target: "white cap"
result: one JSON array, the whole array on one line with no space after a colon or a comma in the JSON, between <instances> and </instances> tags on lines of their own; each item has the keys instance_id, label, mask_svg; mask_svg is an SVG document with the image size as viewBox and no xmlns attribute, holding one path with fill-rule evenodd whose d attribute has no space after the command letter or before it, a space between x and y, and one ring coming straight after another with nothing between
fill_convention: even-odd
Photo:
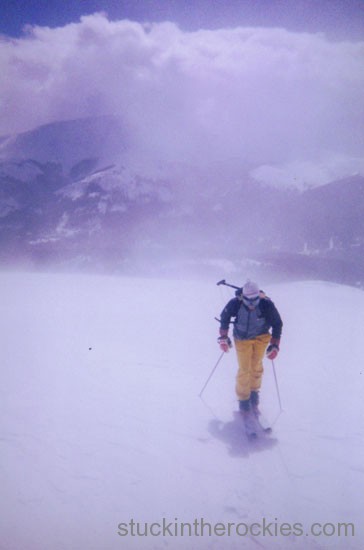
<instances>
[{"instance_id":1,"label":"white cap","mask_svg":"<svg viewBox=\"0 0 364 550\"><path fill-rule=\"evenodd\" d=\"M249 281L243 286L243 296L248 297L246 298L252 299L257 298L259 295L259 289L258 285L255 282Z\"/></svg>"}]
</instances>

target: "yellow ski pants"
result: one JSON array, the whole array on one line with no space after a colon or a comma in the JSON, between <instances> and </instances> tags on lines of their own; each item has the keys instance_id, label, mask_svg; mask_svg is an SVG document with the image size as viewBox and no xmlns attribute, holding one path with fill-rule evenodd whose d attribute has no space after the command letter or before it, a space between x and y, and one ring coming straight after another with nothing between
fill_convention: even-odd
<instances>
[{"instance_id":1,"label":"yellow ski pants","mask_svg":"<svg viewBox=\"0 0 364 550\"><path fill-rule=\"evenodd\" d=\"M263 359L265 351L271 339L271 334L264 334L249 340L239 340L235 339L235 347L239 366L236 378L236 393L239 400L246 400L250 398L251 391L260 390L263 372Z\"/></svg>"}]
</instances>

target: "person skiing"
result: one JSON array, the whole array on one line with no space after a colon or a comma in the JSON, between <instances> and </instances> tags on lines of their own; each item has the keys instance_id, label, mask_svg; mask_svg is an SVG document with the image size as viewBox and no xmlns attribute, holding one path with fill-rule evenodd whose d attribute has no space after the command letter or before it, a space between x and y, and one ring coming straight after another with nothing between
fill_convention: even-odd
<instances>
[{"instance_id":1,"label":"person skiing","mask_svg":"<svg viewBox=\"0 0 364 550\"><path fill-rule=\"evenodd\" d=\"M259 416L259 391L261 387L263 371L263 359L265 352L267 358L272 360L276 358L278 354L283 323L279 313L274 304L258 286L255 282L249 281L243 286L241 291L237 291L236 297L230 300L222 311L220 321L220 334L218 342L222 351L228 352L232 344L228 335L231 318L235 318L233 334L238 363L238 370L236 378L236 392L239 402L239 410L242 411L247 429L253 430L251 421Z\"/></svg>"}]
</instances>

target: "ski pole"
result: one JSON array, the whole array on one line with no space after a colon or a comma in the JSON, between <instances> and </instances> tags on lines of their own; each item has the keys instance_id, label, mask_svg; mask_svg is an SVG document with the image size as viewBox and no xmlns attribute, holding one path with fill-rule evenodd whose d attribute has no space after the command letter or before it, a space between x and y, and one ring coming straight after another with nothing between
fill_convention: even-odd
<instances>
[{"instance_id":1,"label":"ski pole","mask_svg":"<svg viewBox=\"0 0 364 550\"><path fill-rule=\"evenodd\" d=\"M280 395L279 389L276 372L274 361L272 360L273 371L274 375L275 382L277 393L280 408L280 412L284 411L283 410Z\"/></svg>"},{"instance_id":2,"label":"ski pole","mask_svg":"<svg viewBox=\"0 0 364 550\"><path fill-rule=\"evenodd\" d=\"M224 350L219 357L209 376L204 385L202 389L199 394L199 397L201 397L204 391L213 375L222 358L225 353Z\"/></svg>"}]
</instances>

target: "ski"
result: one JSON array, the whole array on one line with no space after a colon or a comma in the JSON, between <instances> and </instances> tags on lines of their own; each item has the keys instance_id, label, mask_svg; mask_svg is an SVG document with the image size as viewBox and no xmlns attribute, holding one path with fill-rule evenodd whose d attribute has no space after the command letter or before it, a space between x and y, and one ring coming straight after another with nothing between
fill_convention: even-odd
<instances>
[{"instance_id":1,"label":"ski","mask_svg":"<svg viewBox=\"0 0 364 550\"><path fill-rule=\"evenodd\" d=\"M272 433L272 429L270 425L263 419L265 418L251 412L247 414L247 413L241 411L244 425L244 429L246 437L250 440L255 440L261 435L268 435Z\"/></svg>"},{"instance_id":2,"label":"ski","mask_svg":"<svg viewBox=\"0 0 364 550\"><path fill-rule=\"evenodd\" d=\"M255 430L247 429L246 427L245 431L246 437L247 435L248 440L256 440L258 437L258 432Z\"/></svg>"},{"instance_id":3,"label":"ski","mask_svg":"<svg viewBox=\"0 0 364 550\"><path fill-rule=\"evenodd\" d=\"M258 428L255 417L251 414L243 413L243 418L245 433L248 439L256 439L258 436Z\"/></svg>"},{"instance_id":4,"label":"ski","mask_svg":"<svg viewBox=\"0 0 364 550\"><path fill-rule=\"evenodd\" d=\"M272 428L261 415L257 414L259 415L255 415L255 418L257 425L262 432L266 434L268 434L272 433Z\"/></svg>"}]
</instances>

